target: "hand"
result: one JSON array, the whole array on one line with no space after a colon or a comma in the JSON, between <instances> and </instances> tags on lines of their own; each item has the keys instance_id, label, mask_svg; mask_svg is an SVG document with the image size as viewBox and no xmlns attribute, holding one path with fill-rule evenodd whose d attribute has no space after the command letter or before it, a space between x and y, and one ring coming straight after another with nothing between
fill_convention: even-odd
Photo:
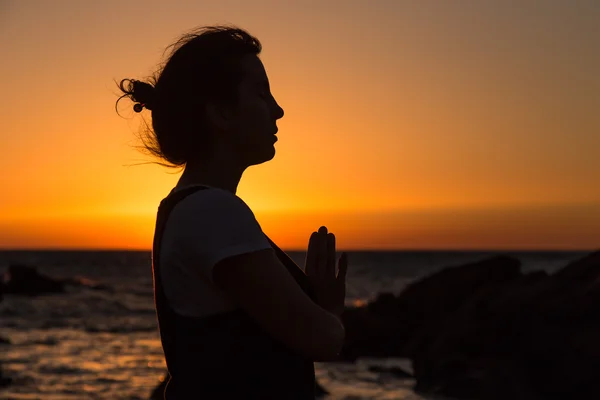
<instances>
[{"instance_id":1,"label":"hand","mask_svg":"<svg viewBox=\"0 0 600 400\"><path fill-rule=\"evenodd\" d=\"M347 256L344 252L336 264L336 245L334 233L328 233L326 227L322 226L318 232L313 232L310 238L307 252L306 261L305 272L315 291L317 303L326 310L338 316L342 314L344 307L345 294L346 288L345 281L347 269Z\"/></svg>"}]
</instances>

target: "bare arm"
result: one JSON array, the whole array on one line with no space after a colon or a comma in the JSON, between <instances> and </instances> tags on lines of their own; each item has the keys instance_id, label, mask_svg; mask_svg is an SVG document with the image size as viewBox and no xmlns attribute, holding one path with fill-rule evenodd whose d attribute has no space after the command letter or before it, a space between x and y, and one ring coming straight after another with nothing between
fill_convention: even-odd
<instances>
[{"instance_id":1,"label":"bare arm","mask_svg":"<svg viewBox=\"0 0 600 400\"><path fill-rule=\"evenodd\" d=\"M213 270L213 281L226 291L268 332L274 337L298 352L315 360L324 361L334 359L341 349L345 335L344 327L338 317L322 308L311 300L299 286L271 249L267 249L228 258L216 264Z\"/></svg>"}]
</instances>

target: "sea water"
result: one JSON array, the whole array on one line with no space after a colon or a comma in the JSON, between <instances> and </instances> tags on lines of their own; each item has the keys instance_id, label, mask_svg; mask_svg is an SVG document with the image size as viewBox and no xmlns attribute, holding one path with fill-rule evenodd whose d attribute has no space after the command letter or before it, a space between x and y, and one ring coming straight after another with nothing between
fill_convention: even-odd
<instances>
[{"instance_id":1,"label":"sea water","mask_svg":"<svg viewBox=\"0 0 600 400\"><path fill-rule=\"evenodd\" d=\"M0 392L1 399L147 399L165 373L165 363L158 335L153 301L150 252L78 251L2 251L0 255L0 274L12 263L21 263L36 266L39 272L54 278L85 278L86 285L68 288L68 293L33 297L6 296L0 304L0 336L9 339L12 344L0 346L0 362L5 376L12 378L13 384ZM349 305L367 302L383 292L399 293L408 283L446 267L483 259L500 253L498 252L418 251L414 252L354 252L349 254L349 268L347 282L347 301ZM362 359L355 363L316 363L318 382L332 394L327 399L394 399L417 400L426 399L412 392L413 381L370 371L369 366L399 366L410 370L410 361L401 359ZM524 271L542 269L551 272L566 265L569 261L585 256L586 252L503 252L521 259ZM305 255L300 252L289 252L290 256L302 267Z\"/></svg>"}]
</instances>

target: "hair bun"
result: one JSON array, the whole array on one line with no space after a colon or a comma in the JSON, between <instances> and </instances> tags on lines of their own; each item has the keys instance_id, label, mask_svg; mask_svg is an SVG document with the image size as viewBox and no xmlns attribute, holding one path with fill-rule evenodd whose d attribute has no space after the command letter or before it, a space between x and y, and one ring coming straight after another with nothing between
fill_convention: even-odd
<instances>
[{"instance_id":1,"label":"hair bun","mask_svg":"<svg viewBox=\"0 0 600 400\"><path fill-rule=\"evenodd\" d=\"M120 82L119 87L125 94L127 96L136 103L133 107L134 111L138 113L142 111L144 107L149 110L152 110L155 103L155 87L149 83L137 80L129 79L125 79Z\"/></svg>"}]
</instances>

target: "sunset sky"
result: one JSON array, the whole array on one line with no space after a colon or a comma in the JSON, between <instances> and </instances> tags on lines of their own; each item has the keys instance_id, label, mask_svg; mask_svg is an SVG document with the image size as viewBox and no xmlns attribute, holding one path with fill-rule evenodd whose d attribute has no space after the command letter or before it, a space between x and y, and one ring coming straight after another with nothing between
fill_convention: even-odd
<instances>
[{"instance_id":1,"label":"sunset sky","mask_svg":"<svg viewBox=\"0 0 600 400\"><path fill-rule=\"evenodd\" d=\"M600 1L517 0L513 1L353 1L55 1L0 0L1 89L0 104L0 248L77 248L150 249L157 203L171 190L179 175L160 166L139 164L151 160L134 149L141 118L123 101L120 118L114 108L117 93L115 79L148 77L162 59L163 50L183 32L197 26L226 23L240 26L261 39L265 64L274 95L287 113L280 122L275 160L246 170L237 194L249 204L266 233L286 249L304 249L311 231L325 224L338 236L338 248L350 249L600 249Z\"/></svg>"}]
</instances>

